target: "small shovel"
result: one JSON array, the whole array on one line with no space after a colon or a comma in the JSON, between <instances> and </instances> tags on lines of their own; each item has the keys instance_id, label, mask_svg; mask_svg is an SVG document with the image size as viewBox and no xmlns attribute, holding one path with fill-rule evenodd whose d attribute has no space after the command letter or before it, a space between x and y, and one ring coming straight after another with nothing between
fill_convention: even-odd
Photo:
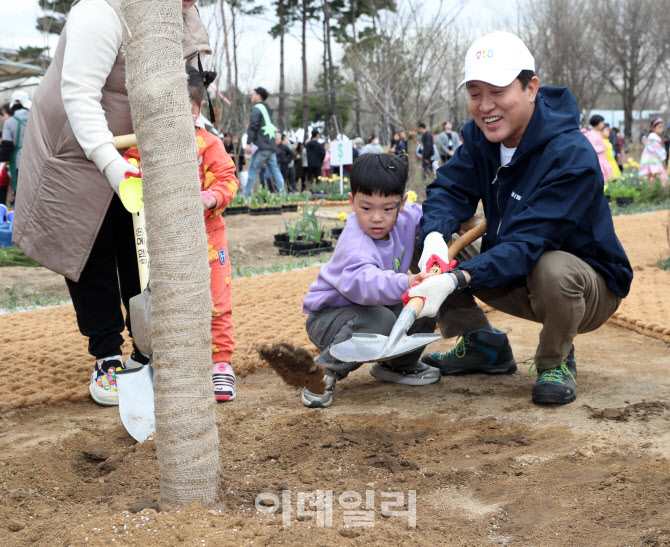
<instances>
[{"instance_id":1,"label":"small shovel","mask_svg":"<svg viewBox=\"0 0 670 547\"><path fill-rule=\"evenodd\" d=\"M386 336L378 334L362 333L354 334L350 339L330 347L330 354L337 359L344 362L361 362L381 361L404 355L440 339L442 335L433 333L420 333L407 336L408 331L423 308L424 300L420 297L415 297L410 299L399 315L390 334ZM455 256L465 247L483 235L486 230L486 222L484 221L456 240L450 248L450 255ZM438 266L434 266L437 270L431 269L431 275L442 273Z\"/></svg>"},{"instance_id":2,"label":"small shovel","mask_svg":"<svg viewBox=\"0 0 670 547\"><path fill-rule=\"evenodd\" d=\"M120 184L119 193L123 205L133 216L133 227L137 256L140 281L140 294L130 299L130 312L134 343L141 352L148 355L152 355L151 338L151 295L148 287L149 277L149 258L147 250L147 243L141 179L130 175ZM117 372L116 378L119 402L119 413L123 424L129 434L140 443L146 440L155 430L153 382L153 370L150 364ZM135 135L115 137L116 148L127 148L136 144Z\"/></svg>"}]
</instances>

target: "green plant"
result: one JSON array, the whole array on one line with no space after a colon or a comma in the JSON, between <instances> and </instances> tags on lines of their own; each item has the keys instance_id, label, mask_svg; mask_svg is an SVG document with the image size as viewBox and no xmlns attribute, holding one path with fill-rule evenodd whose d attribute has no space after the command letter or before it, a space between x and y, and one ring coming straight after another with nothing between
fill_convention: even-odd
<instances>
[{"instance_id":1,"label":"green plant","mask_svg":"<svg viewBox=\"0 0 670 547\"><path fill-rule=\"evenodd\" d=\"M607 193L613 198L621 198L628 197L635 198L640 194L639 186L635 184L627 184L620 179L616 178L608 184Z\"/></svg>"},{"instance_id":2,"label":"green plant","mask_svg":"<svg viewBox=\"0 0 670 547\"><path fill-rule=\"evenodd\" d=\"M37 267L39 266L39 264L25 256L21 250L17 247L11 246L13 247L0 247L0 267L20 266Z\"/></svg>"},{"instance_id":3,"label":"green plant","mask_svg":"<svg viewBox=\"0 0 670 547\"><path fill-rule=\"evenodd\" d=\"M285 218L283 218L284 225L289 236L289 241L293 242L297 241L298 236L301 235L302 229L300 219L294 222L290 222Z\"/></svg>"},{"instance_id":4,"label":"green plant","mask_svg":"<svg viewBox=\"0 0 670 547\"><path fill-rule=\"evenodd\" d=\"M70 302L56 295L45 294L27 290L20 286L13 285L7 290L0 293L0 311L5 311L10 313L64 304Z\"/></svg>"},{"instance_id":5,"label":"green plant","mask_svg":"<svg viewBox=\"0 0 670 547\"><path fill-rule=\"evenodd\" d=\"M230 205L231 206L235 207L236 206L244 206L246 205L246 201L245 197L242 193L238 193L233 200Z\"/></svg>"},{"instance_id":6,"label":"green plant","mask_svg":"<svg viewBox=\"0 0 670 547\"><path fill-rule=\"evenodd\" d=\"M639 201L652 204L662 203L666 201L670 200L670 185L666 186L663 186L659 179L649 183L643 183L639 185Z\"/></svg>"},{"instance_id":7,"label":"green plant","mask_svg":"<svg viewBox=\"0 0 670 547\"><path fill-rule=\"evenodd\" d=\"M326 196L326 199L333 201L347 201L348 199L348 195L346 194L335 193L331 193Z\"/></svg>"}]
</instances>

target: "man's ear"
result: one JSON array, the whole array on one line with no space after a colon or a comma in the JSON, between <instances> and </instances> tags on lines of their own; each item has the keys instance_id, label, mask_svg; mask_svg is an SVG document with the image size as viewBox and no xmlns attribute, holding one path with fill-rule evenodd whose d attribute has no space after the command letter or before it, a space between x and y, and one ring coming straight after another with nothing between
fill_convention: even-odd
<instances>
[{"instance_id":1,"label":"man's ear","mask_svg":"<svg viewBox=\"0 0 670 547\"><path fill-rule=\"evenodd\" d=\"M528 92L529 102L535 102L536 96L539 89L540 85L539 79L535 76L528 82L526 89L527 94Z\"/></svg>"}]
</instances>

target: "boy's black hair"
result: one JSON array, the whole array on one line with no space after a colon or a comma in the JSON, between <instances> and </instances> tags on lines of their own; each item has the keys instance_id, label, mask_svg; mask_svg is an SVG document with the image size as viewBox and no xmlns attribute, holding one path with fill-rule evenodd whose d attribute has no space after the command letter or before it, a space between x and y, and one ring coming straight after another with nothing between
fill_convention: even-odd
<instances>
[{"instance_id":1,"label":"boy's black hair","mask_svg":"<svg viewBox=\"0 0 670 547\"><path fill-rule=\"evenodd\" d=\"M350 187L353 195L360 193L371 196L377 194L384 196L397 195L404 196L408 174L407 167L400 157L393 154L380 154L371 153L361 155L354 161L350 174Z\"/></svg>"},{"instance_id":2,"label":"boy's black hair","mask_svg":"<svg viewBox=\"0 0 670 547\"><path fill-rule=\"evenodd\" d=\"M419 124L419 128L427 129L426 128L426 124L422 122L422 123Z\"/></svg>"},{"instance_id":3,"label":"boy's black hair","mask_svg":"<svg viewBox=\"0 0 670 547\"><path fill-rule=\"evenodd\" d=\"M522 90L526 90L527 86L532 79L534 76L535 78L535 72L531 70L522 70L517 77L520 81L522 86Z\"/></svg>"},{"instance_id":4,"label":"boy's black hair","mask_svg":"<svg viewBox=\"0 0 670 547\"><path fill-rule=\"evenodd\" d=\"M1 105L0 107L0 111L4 111L7 115L11 115L11 108L9 103L6 103Z\"/></svg>"},{"instance_id":5,"label":"boy's black hair","mask_svg":"<svg viewBox=\"0 0 670 547\"><path fill-rule=\"evenodd\" d=\"M190 65L186 65L186 71L188 79L187 83L189 90L190 99L199 104L208 97L206 89L215 79L218 73L212 71L203 71L202 73L197 69Z\"/></svg>"},{"instance_id":6,"label":"boy's black hair","mask_svg":"<svg viewBox=\"0 0 670 547\"><path fill-rule=\"evenodd\" d=\"M596 114L596 115L591 116L589 120L589 124L593 127L595 127L604 121L604 117Z\"/></svg>"}]
</instances>

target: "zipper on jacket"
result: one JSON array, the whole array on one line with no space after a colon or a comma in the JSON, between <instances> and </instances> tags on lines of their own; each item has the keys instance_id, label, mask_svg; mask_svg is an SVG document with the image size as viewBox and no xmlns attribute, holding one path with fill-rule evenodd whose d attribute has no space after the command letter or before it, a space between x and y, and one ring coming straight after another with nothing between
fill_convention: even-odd
<instances>
[{"instance_id":1,"label":"zipper on jacket","mask_svg":"<svg viewBox=\"0 0 670 547\"><path fill-rule=\"evenodd\" d=\"M499 203L499 185L496 189L496 198L497 206L499 213L499 222L496 234L498 237L500 229L502 220L502 214ZM502 164L498 169L495 177L493 181L492 180L492 185L495 185L498 180L498 175L499 177L500 171L504 168L508 166Z\"/></svg>"}]
</instances>

